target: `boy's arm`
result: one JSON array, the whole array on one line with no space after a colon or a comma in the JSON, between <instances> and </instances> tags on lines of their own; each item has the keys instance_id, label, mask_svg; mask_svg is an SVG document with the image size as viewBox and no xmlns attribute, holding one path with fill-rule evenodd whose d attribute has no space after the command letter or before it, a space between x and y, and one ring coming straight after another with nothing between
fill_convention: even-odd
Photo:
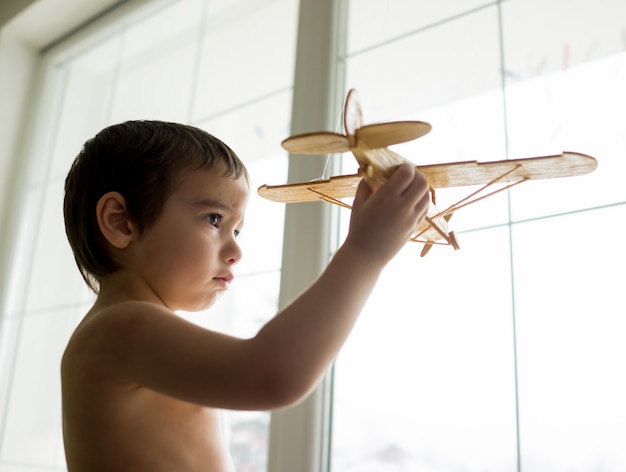
<instances>
[{"instance_id":1,"label":"boy's arm","mask_svg":"<svg viewBox=\"0 0 626 472\"><path fill-rule=\"evenodd\" d=\"M95 369L103 369L104 376L119 379L122 383L137 384L186 401L216 407L239 409L268 409L286 406L300 399L317 383L345 341L385 265L400 250L426 213L429 201L428 186L425 177L412 166L402 165L391 177L388 183L372 195L364 181L359 187L354 203L348 236L326 269L310 287L262 328L253 339L240 339L203 329L174 316L164 308L141 302L130 302L110 308L84 327L65 360L93 376Z\"/></svg>"},{"instance_id":2,"label":"boy's arm","mask_svg":"<svg viewBox=\"0 0 626 472\"><path fill-rule=\"evenodd\" d=\"M281 365L282 375L272 381L283 388L286 403L298 400L312 388L331 363L352 329L383 268L404 245L426 213L429 203L428 185L425 177L412 166L407 165L398 169L388 184L372 195L364 180L360 184L354 204L348 237L316 282L284 309L260 331L254 340L266 357Z\"/></svg>"}]
</instances>

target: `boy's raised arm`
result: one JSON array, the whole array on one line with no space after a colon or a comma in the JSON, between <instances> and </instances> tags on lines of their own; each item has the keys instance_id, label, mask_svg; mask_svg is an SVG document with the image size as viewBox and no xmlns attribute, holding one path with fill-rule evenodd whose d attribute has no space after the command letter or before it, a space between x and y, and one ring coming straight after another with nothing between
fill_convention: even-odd
<instances>
[{"instance_id":1,"label":"boy's raised arm","mask_svg":"<svg viewBox=\"0 0 626 472\"><path fill-rule=\"evenodd\" d=\"M424 176L411 165L402 165L391 177L389 182L372 195L366 183L362 181L358 189L353 208L348 236L325 270L313 285L304 292L264 327L253 340L262 354L260 358L269 359L281 368L276 368L277 376L272 381L283 395L282 402L289 403L296 401L310 390L328 367L345 341L384 267L403 246L427 212L429 201L428 184Z\"/></svg>"}]
</instances>

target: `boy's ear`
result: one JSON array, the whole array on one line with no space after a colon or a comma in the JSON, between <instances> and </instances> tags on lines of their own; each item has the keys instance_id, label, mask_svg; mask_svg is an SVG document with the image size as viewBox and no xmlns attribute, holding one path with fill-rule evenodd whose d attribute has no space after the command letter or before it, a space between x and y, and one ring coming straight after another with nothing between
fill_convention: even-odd
<instances>
[{"instance_id":1,"label":"boy's ear","mask_svg":"<svg viewBox=\"0 0 626 472\"><path fill-rule=\"evenodd\" d=\"M125 198L118 192L108 192L101 197L98 202L96 207L97 219L101 232L110 244L118 249L122 249L128 246L135 236L135 225L129 218Z\"/></svg>"}]
</instances>

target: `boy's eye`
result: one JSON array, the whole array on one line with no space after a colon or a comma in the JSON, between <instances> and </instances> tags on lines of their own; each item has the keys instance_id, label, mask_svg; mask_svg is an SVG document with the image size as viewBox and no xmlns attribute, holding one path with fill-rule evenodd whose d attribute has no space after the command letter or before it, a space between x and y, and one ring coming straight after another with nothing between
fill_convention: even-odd
<instances>
[{"instance_id":1,"label":"boy's eye","mask_svg":"<svg viewBox=\"0 0 626 472\"><path fill-rule=\"evenodd\" d=\"M221 219L221 215L219 214L210 214L205 217L208 222L213 226L218 227Z\"/></svg>"}]
</instances>

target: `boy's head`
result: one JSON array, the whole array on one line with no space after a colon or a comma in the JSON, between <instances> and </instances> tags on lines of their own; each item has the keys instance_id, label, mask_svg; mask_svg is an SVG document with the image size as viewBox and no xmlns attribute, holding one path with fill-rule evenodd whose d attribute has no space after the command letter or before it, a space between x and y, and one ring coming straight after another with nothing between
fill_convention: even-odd
<instances>
[{"instance_id":1,"label":"boy's head","mask_svg":"<svg viewBox=\"0 0 626 472\"><path fill-rule=\"evenodd\" d=\"M67 236L79 269L88 286L97 293L101 277L114 272L120 268L113 258L97 221L96 206L101 197L108 192L119 192L126 200L128 216L137 226L140 232L147 230L157 220L166 201L175 189L178 177L185 171L203 168L218 169L226 177L238 178L243 176L248 180L248 174L242 162L226 144L199 128L181 124L158 121L130 121L105 128L87 142L73 163L65 182L64 216Z\"/></svg>"}]
</instances>

